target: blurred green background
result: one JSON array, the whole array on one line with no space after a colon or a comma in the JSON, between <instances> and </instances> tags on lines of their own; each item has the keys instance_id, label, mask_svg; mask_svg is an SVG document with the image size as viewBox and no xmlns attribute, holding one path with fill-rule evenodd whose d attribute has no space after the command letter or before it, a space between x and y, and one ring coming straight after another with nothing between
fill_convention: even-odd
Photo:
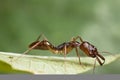
<instances>
[{"instance_id":1,"label":"blurred green background","mask_svg":"<svg viewBox=\"0 0 120 80\"><path fill-rule=\"evenodd\" d=\"M63 42L68 41L74 36L74 37L80 35L84 40L88 41L93 44L97 47L99 51L106 51L110 52L114 54L119 54L120 45L119 41L120 41L120 12L120 0L0 0L0 51L9 52L14 52L21 53L25 51L30 43L32 42L42 33L47 37L50 42L57 46L59 44ZM119 69L120 65L120 60L106 66L96 68L96 73L99 74L115 74L120 73ZM30 54L35 53L39 53L39 55L54 55L50 52L46 51L36 51L34 50L30 52ZM76 56L74 50L67 56ZM87 72L84 74L91 73L92 73L92 70Z\"/></svg>"}]
</instances>

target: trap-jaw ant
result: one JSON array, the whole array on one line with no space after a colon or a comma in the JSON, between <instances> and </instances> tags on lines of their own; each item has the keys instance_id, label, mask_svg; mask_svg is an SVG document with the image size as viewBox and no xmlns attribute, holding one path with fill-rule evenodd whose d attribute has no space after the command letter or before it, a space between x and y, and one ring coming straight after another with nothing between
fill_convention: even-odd
<instances>
[{"instance_id":1,"label":"trap-jaw ant","mask_svg":"<svg viewBox=\"0 0 120 80\"><path fill-rule=\"evenodd\" d=\"M96 63L96 59L101 66L105 63L105 59L102 55L101 56L97 50L97 48L88 42L87 41L83 41L81 37L79 36L78 36L74 38L72 38L72 40L68 42L65 42L57 46L55 46L48 41L47 38L46 39L44 35L41 35L37 38L37 40L33 42L29 45L29 49L25 52L23 53L25 54L32 50L33 49L44 50L48 50L55 54L64 54L64 56L65 58L68 53L69 55L69 52L75 48L76 54L77 55L79 59L79 62L81 65L80 56L78 52L78 48L83 51L86 55L90 57L95 58L95 61ZM38 39L42 38L40 37L43 36L44 39L41 41ZM77 40L78 38L80 41L79 43ZM95 69L95 65L94 63L94 67ZM101 61L102 60L104 61Z\"/></svg>"},{"instance_id":2,"label":"trap-jaw ant","mask_svg":"<svg viewBox=\"0 0 120 80\"><path fill-rule=\"evenodd\" d=\"M41 41L39 41L39 40L42 35L40 35L35 42L32 42L29 46L30 50L33 49L46 50L50 50L51 52L55 54L60 54L58 53L64 54L65 57L67 53L68 54L74 47L76 51L76 53L79 59L79 63L81 64L80 59L80 55L78 53L78 46L80 50L81 49L87 56L94 58L96 58L96 59L101 66L104 64L105 60L105 58L101 55L98 53L97 48L88 42L87 41L83 41L81 37L79 36L78 36L74 38L72 38L72 40L68 42L65 42L61 44L56 47L49 42L44 36L44 39ZM101 60L98 58L100 58L104 61L102 63ZM77 40L78 39L82 42L78 42Z\"/></svg>"}]
</instances>

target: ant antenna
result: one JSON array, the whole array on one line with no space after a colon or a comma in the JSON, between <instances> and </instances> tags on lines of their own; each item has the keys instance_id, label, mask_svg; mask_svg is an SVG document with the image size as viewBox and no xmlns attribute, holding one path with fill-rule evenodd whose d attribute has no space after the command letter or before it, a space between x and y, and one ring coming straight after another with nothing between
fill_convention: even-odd
<instances>
[{"instance_id":1,"label":"ant antenna","mask_svg":"<svg viewBox=\"0 0 120 80\"><path fill-rule=\"evenodd\" d=\"M112 53L106 51L102 51L98 53L106 53L111 55L114 56Z\"/></svg>"}]
</instances>

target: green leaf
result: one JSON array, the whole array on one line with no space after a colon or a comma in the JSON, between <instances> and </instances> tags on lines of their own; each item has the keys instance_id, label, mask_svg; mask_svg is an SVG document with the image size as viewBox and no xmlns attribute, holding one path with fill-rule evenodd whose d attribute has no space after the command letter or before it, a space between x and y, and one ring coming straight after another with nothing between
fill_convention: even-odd
<instances>
[{"instance_id":1,"label":"green leaf","mask_svg":"<svg viewBox=\"0 0 120 80\"><path fill-rule=\"evenodd\" d=\"M32 74L32 73L25 71L14 69L11 67L12 66L7 63L2 61L0 61L0 74L4 74L13 73L17 73L21 74L19 73L24 74Z\"/></svg>"},{"instance_id":2,"label":"green leaf","mask_svg":"<svg viewBox=\"0 0 120 80\"><path fill-rule=\"evenodd\" d=\"M68 57L64 58L64 57L46 56L41 56L29 55L25 55L21 56L21 54L6 52L0 52L0 66L2 63L2 69L0 69L0 72L7 73L8 70L8 74L9 73L13 72L12 73L16 72L13 70L19 70L26 71L30 72L34 74L76 74L85 72L91 69L93 69L93 67L95 59L90 57L81 57L81 59L82 65L79 64L78 59L77 57ZM119 53L118 55L114 55L114 56L112 55L104 56L106 60L104 65L103 66L107 64L109 64L114 61L120 58L120 57ZM96 62L96 66L99 66L98 62L97 64ZM4 62L4 63L2 62L3 60Z\"/></svg>"}]
</instances>

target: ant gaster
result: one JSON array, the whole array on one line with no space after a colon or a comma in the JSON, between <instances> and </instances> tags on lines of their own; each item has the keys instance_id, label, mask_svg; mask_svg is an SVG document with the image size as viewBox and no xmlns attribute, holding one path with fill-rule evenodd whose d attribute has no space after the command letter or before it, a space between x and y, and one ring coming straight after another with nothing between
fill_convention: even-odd
<instances>
[{"instance_id":1,"label":"ant gaster","mask_svg":"<svg viewBox=\"0 0 120 80\"><path fill-rule=\"evenodd\" d=\"M94 58L96 58L95 62L97 60L100 65L102 66L104 64L105 60L105 58L101 55L98 53L97 48L88 42L87 41L83 41L81 37L79 36L78 36L74 38L72 38L72 40L68 42L65 42L57 46L56 47L49 42L45 37L46 36L41 35L37 38L37 40L33 42L29 45L29 50L26 52L24 53L28 53L30 50L34 49L45 50L49 50L53 53L56 54L60 54L58 53L63 54L64 54L65 57L71 50L75 48L76 54L77 55L79 59L79 62L81 65L80 56L78 52L78 48L84 52L87 56ZM45 38L41 41L39 41L39 40L41 36L42 36ZM78 39L82 42L78 42L77 40ZM102 62L101 60L102 60L104 61ZM95 68L95 63L94 66ZM102 58L100 59L98 58Z\"/></svg>"}]
</instances>

